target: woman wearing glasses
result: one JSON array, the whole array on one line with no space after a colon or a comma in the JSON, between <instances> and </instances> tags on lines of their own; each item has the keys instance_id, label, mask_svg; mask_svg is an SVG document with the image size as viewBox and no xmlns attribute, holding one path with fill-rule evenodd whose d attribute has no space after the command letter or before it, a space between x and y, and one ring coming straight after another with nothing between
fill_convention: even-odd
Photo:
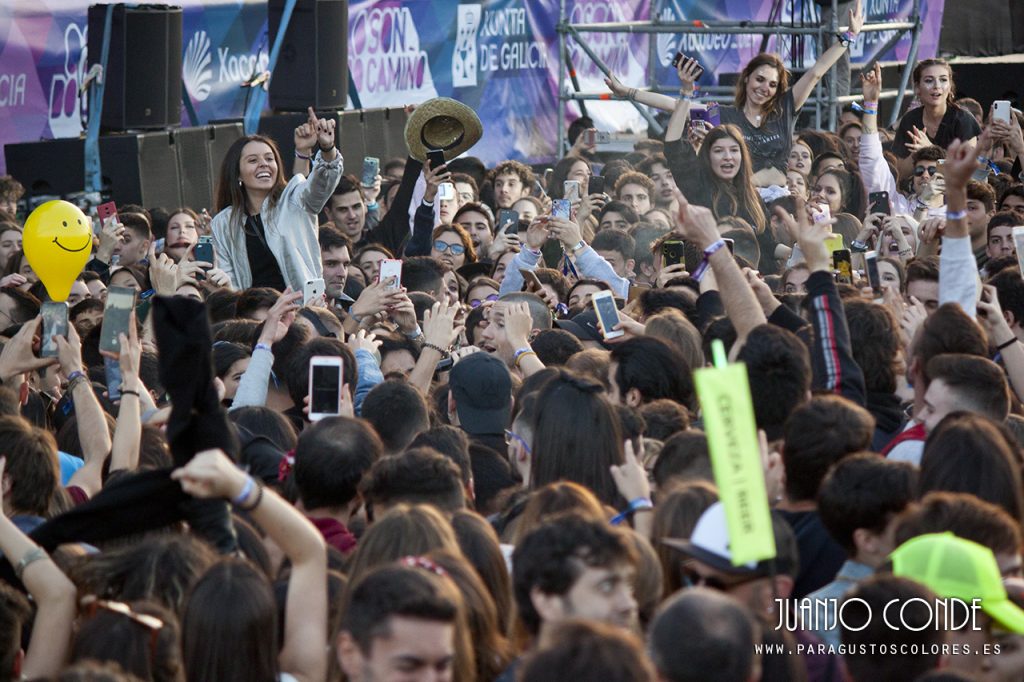
<instances>
[{"instance_id":1,"label":"woman wearing glasses","mask_svg":"<svg viewBox=\"0 0 1024 682\"><path fill-rule=\"evenodd\" d=\"M880 65L876 64L873 70L861 74L864 97L863 133L859 147L860 161L859 166L866 193L888 192L891 212L880 207L882 213L911 215L919 221L933 214L944 214L944 181L941 174L941 164L946 155L942 143L947 144L954 138L934 137L934 143L921 144L929 139L916 134L913 142L900 146L898 133L894 149L899 157L902 149L906 151L906 171L901 173L905 180L902 194L884 157L877 125L877 105L882 86ZM929 85L936 77L934 72L942 71L941 81L948 97L952 97L951 74L947 74L948 66L921 66L936 60L925 60L914 71L914 81L919 97L925 102L923 95L928 87L938 88L939 84ZM958 131L968 139L974 138L978 129L975 121L967 114L974 126ZM914 114L913 110L905 115L900 127ZM942 99L941 107L946 107L948 100ZM902 172L904 163L901 159L900 166Z\"/></svg>"},{"instance_id":2,"label":"woman wearing glasses","mask_svg":"<svg viewBox=\"0 0 1024 682\"><path fill-rule=\"evenodd\" d=\"M475 263L477 259L470 236L462 227L456 224L444 224L436 227L432 235L431 258L449 267L453 270L457 270L467 263Z\"/></svg>"}]
</instances>

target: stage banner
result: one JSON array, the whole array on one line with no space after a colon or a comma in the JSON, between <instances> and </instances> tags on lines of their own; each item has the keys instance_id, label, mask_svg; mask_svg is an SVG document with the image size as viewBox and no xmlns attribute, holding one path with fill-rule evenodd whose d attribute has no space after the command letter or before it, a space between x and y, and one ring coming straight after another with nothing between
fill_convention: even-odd
<instances>
[{"instance_id":1,"label":"stage banner","mask_svg":"<svg viewBox=\"0 0 1024 682\"><path fill-rule=\"evenodd\" d=\"M355 0L349 6L349 67L363 107L411 105L442 94L465 102L477 110L486 128L483 140L471 151L488 163L510 158L545 164L556 157L558 91L570 88L568 76L559 72L557 31L559 0L485 0L477 3L448 0ZM86 69L87 0L0 0L0 144L82 135L88 106L81 92ZM241 85L267 66L268 53L266 0L176 0L183 9L183 90L199 123L241 117L250 90ZM678 36L590 33L583 35L589 47L628 85L644 85L651 71L659 82L671 86L676 80L668 63L681 42ZM768 18L773 5L770 0L664 0L662 19ZM735 72L758 50L760 38L744 36L685 36L684 51L700 54L710 71ZM565 0L570 24L650 19L651 0ZM586 108L602 130L645 130L645 122L628 103L591 101ZM604 91L603 74L579 46L569 40L569 56L584 91ZM943 0L925 0L927 22L920 50L922 58L935 54ZM868 0L871 19L906 17L911 0ZM875 34L854 46L855 59L866 59L886 36ZM788 62L795 53L792 43L775 45L774 39L768 49L778 49ZM579 116L579 107L571 103L566 110L566 123ZM904 58L908 44L905 39L894 51L894 58ZM649 70L650 40L656 40L653 69ZM191 124L187 107L182 107L182 125ZM811 46L797 46L807 60ZM0 174L6 165L0 156Z\"/></svg>"}]
</instances>

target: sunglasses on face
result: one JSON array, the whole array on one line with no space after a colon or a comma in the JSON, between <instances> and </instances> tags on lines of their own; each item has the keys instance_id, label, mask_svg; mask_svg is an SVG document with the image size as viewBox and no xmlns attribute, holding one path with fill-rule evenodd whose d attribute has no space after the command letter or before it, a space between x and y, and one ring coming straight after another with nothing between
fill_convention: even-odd
<instances>
[{"instance_id":1,"label":"sunglasses on face","mask_svg":"<svg viewBox=\"0 0 1024 682\"><path fill-rule=\"evenodd\" d=\"M914 175L918 177L923 176L926 172L930 175L933 176L937 175L939 170L938 166L927 167L923 166L916 166L914 170Z\"/></svg>"},{"instance_id":2,"label":"sunglasses on face","mask_svg":"<svg viewBox=\"0 0 1024 682\"><path fill-rule=\"evenodd\" d=\"M487 296L482 300L478 299L472 299L468 302L471 308L476 308L486 302L493 302L498 300L499 294L495 293Z\"/></svg>"},{"instance_id":3,"label":"sunglasses on face","mask_svg":"<svg viewBox=\"0 0 1024 682\"><path fill-rule=\"evenodd\" d=\"M465 253L465 247L461 244L455 243L449 244L440 240L438 240L433 243L433 248L440 253L444 253L448 251L457 256Z\"/></svg>"},{"instance_id":4,"label":"sunglasses on face","mask_svg":"<svg viewBox=\"0 0 1024 682\"><path fill-rule=\"evenodd\" d=\"M682 576L684 585L690 587L704 586L708 588L721 592L726 593L739 586L753 581L758 579L763 576L756 575L734 578L730 580L714 576L704 576L688 565L684 564L682 567Z\"/></svg>"}]
</instances>

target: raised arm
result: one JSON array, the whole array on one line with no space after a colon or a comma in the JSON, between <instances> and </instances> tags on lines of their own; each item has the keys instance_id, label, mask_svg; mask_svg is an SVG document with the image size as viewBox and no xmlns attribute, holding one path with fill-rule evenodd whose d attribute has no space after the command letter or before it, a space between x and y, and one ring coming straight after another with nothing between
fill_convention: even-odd
<instances>
[{"instance_id":1,"label":"raised arm","mask_svg":"<svg viewBox=\"0 0 1024 682\"><path fill-rule=\"evenodd\" d=\"M293 292L288 287L269 309L256 344L253 350L250 362L240 381L230 410L248 406L264 406L266 402L272 368L274 360L272 346L284 337L294 319L302 298L303 292Z\"/></svg>"},{"instance_id":2,"label":"raised arm","mask_svg":"<svg viewBox=\"0 0 1024 682\"><path fill-rule=\"evenodd\" d=\"M76 607L76 588L51 559L46 552L20 531L6 515L0 514L0 550L14 568L37 606L27 653L22 668L22 679L48 678L56 674L63 668L68 654ZM6 459L0 456L0 479L3 475Z\"/></svg>"},{"instance_id":3,"label":"raised arm","mask_svg":"<svg viewBox=\"0 0 1024 682\"><path fill-rule=\"evenodd\" d=\"M717 281L723 305L737 332L737 341L735 348L739 348L752 329L766 323L766 318L758 301L746 280L744 275L721 239L716 220L710 209L688 203L681 193L677 193L676 197L680 207L679 211L685 237L696 245L704 252L707 262L713 270Z\"/></svg>"},{"instance_id":4,"label":"raised arm","mask_svg":"<svg viewBox=\"0 0 1024 682\"><path fill-rule=\"evenodd\" d=\"M966 217L967 200L966 187L978 165L977 160L971 145L954 140L947 149L946 163L943 167L946 184L947 216L940 257L939 303L958 302L965 312L973 318L976 314L976 306L980 282L974 257Z\"/></svg>"},{"instance_id":5,"label":"raised arm","mask_svg":"<svg viewBox=\"0 0 1024 682\"><path fill-rule=\"evenodd\" d=\"M250 513L253 519L282 550L291 563L284 624L284 644L278 656L281 671L292 675L302 682L323 682L327 672L327 578L326 551L323 538L314 526L293 507L269 488L264 488L235 466L222 450L206 450L195 455L186 466L173 471L172 477L180 482L184 491L195 497L227 499Z\"/></svg>"},{"instance_id":6,"label":"raised arm","mask_svg":"<svg viewBox=\"0 0 1024 682\"><path fill-rule=\"evenodd\" d=\"M308 121L296 127L293 136L293 142L295 157L293 163L292 175L308 175L317 146L317 139L316 128Z\"/></svg>"},{"instance_id":7,"label":"raised arm","mask_svg":"<svg viewBox=\"0 0 1024 682\"><path fill-rule=\"evenodd\" d=\"M840 58L860 32L865 20L865 16L861 0L858 0L854 8L849 11L849 27L844 35L844 39L833 43L815 62L794 85L792 89L794 97L794 108L797 112L806 102L816 85Z\"/></svg>"},{"instance_id":8,"label":"raised arm","mask_svg":"<svg viewBox=\"0 0 1024 682\"><path fill-rule=\"evenodd\" d=\"M312 169L306 182L302 188L300 201L304 209L315 216L321 212L335 189L343 173L343 163L335 144L335 133L336 121L332 119L318 119L311 106L308 110L309 119L306 124L315 130L317 144L319 148L314 160Z\"/></svg>"},{"instance_id":9,"label":"raised arm","mask_svg":"<svg viewBox=\"0 0 1024 682\"><path fill-rule=\"evenodd\" d=\"M69 325L67 338L57 337L58 355L64 376L68 379L75 407L78 433L85 463L73 476L67 484L80 487L91 497L102 489L102 468L111 451L111 440L102 408L85 373L81 358L81 342L73 325ZM134 325L134 314L132 314L130 325Z\"/></svg>"},{"instance_id":10,"label":"raised arm","mask_svg":"<svg viewBox=\"0 0 1024 682\"><path fill-rule=\"evenodd\" d=\"M128 336L121 334L120 339L121 352L118 360L122 376L121 400L111 450L110 472L121 470L132 472L137 468L139 463L141 428L141 396L146 390L140 379L139 372L142 350L134 321L134 313L132 313Z\"/></svg>"},{"instance_id":11,"label":"raised arm","mask_svg":"<svg viewBox=\"0 0 1024 682\"><path fill-rule=\"evenodd\" d=\"M459 305L449 306L445 300L434 303L432 307L424 312L422 325L424 342L416 363L409 376L409 383L418 389L424 396L429 395L430 389L437 363L450 354L452 345L464 329L464 326L456 324L455 319L459 309Z\"/></svg>"}]
</instances>

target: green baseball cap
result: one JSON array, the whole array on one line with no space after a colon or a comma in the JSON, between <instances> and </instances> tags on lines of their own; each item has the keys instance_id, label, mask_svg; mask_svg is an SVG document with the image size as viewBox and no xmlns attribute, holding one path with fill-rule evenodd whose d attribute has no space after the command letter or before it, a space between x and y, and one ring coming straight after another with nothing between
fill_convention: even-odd
<instances>
[{"instance_id":1,"label":"green baseball cap","mask_svg":"<svg viewBox=\"0 0 1024 682\"><path fill-rule=\"evenodd\" d=\"M955 598L967 602L979 598L983 611L1010 632L1024 634L1024 611L1008 598L995 557L990 549L974 542L956 536L951 532L920 535L906 542L890 554L895 575L911 579L925 585L942 598Z\"/></svg>"}]
</instances>

